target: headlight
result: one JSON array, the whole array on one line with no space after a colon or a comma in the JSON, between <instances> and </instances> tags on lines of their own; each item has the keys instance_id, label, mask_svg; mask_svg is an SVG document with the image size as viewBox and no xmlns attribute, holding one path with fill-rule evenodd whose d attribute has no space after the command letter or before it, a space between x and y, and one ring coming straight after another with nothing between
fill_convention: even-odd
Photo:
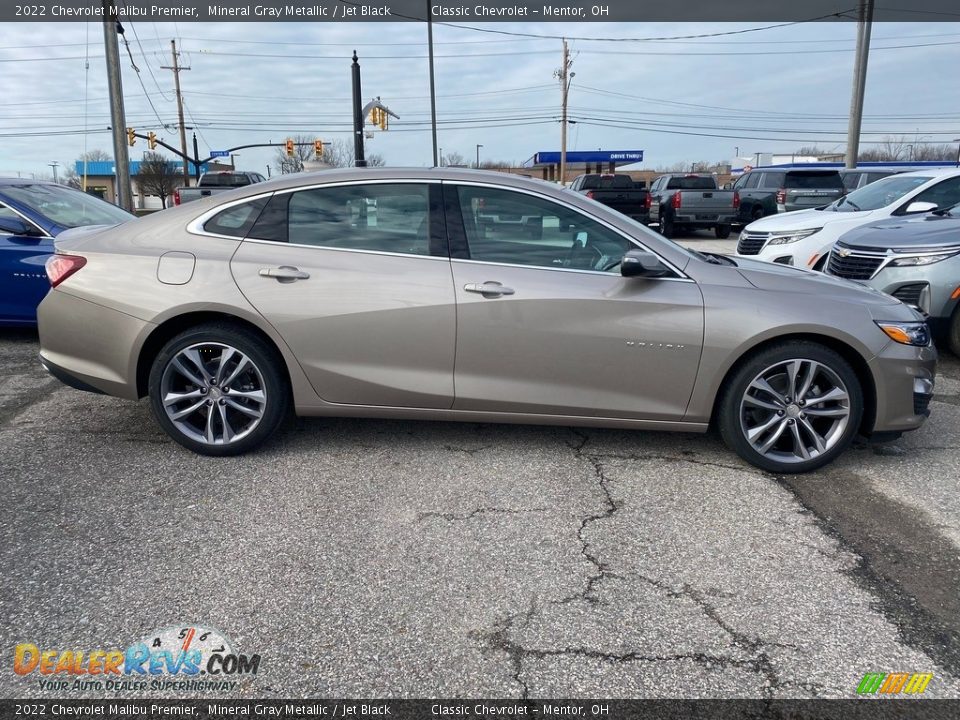
<instances>
[{"instance_id":1,"label":"headlight","mask_svg":"<svg viewBox=\"0 0 960 720\"><path fill-rule=\"evenodd\" d=\"M925 347L930 344L930 334L926 323L922 322L883 322L877 321L877 324L890 339L902 344L921 347Z\"/></svg>"},{"instance_id":2,"label":"headlight","mask_svg":"<svg viewBox=\"0 0 960 720\"><path fill-rule=\"evenodd\" d=\"M943 253L931 255L900 257L890 262L891 266L901 267L908 266L923 266L939 262L954 256L958 253L956 252Z\"/></svg>"},{"instance_id":3,"label":"headlight","mask_svg":"<svg viewBox=\"0 0 960 720\"><path fill-rule=\"evenodd\" d=\"M779 233L771 236L768 245L781 245L796 242L818 232L823 228L813 228L809 229L804 229L791 232Z\"/></svg>"}]
</instances>

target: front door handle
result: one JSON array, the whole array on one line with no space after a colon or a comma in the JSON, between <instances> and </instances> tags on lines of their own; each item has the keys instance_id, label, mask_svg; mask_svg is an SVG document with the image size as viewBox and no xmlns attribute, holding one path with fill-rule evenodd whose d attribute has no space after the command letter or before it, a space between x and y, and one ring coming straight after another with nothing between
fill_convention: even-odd
<instances>
[{"instance_id":1,"label":"front door handle","mask_svg":"<svg viewBox=\"0 0 960 720\"><path fill-rule=\"evenodd\" d=\"M282 283L290 283L298 280L309 279L310 275L306 272L292 266L282 266L273 268L263 268L259 270L259 276L273 278Z\"/></svg>"},{"instance_id":2,"label":"front door handle","mask_svg":"<svg viewBox=\"0 0 960 720\"><path fill-rule=\"evenodd\" d=\"M480 294L487 298L494 298L506 295L511 295L515 294L514 289L507 287L496 281L487 281L483 283L469 283L464 286L464 290L468 292Z\"/></svg>"}]
</instances>

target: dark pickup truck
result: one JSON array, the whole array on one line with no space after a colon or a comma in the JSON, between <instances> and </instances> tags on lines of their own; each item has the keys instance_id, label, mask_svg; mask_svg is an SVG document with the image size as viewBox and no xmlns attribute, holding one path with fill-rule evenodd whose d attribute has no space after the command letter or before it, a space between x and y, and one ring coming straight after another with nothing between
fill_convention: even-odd
<instances>
[{"instance_id":1,"label":"dark pickup truck","mask_svg":"<svg viewBox=\"0 0 960 720\"><path fill-rule=\"evenodd\" d=\"M653 183L650 193L650 222L658 224L663 235L669 238L674 237L680 228L713 228L717 238L724 239L730 236L732 223L736 220L739 209L739 196L736 191L719 189L715 177L711 175L685 174L659 176Z\"/></svg>"},{"instance_id":2,"label":"dark pickup truck","mask_svg":"<svg viewBox=\"0 0 960 720\"><path fill-rule=\"evenodd\" d=\"M576 191L644 224L649 223L649 193L642 185L625 174L585 174L574 178L569 189Z\"/></svg>"}]
</instances>

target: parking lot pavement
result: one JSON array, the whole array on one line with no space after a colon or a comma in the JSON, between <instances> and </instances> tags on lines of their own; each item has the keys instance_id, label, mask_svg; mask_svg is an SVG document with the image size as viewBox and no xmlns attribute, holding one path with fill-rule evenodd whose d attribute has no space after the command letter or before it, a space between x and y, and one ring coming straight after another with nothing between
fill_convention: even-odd
<instances>
[{"instance_id":1,"label":"parking lot pavement","mask_svg":"<svg viewBox=\"0 0 960 720\"><path fill-rule=\"evenodd\" d=\"M0 331L0 471L4 498L0 506L0 631L5 654L20 641L48 648L123 648L155 629L192 622L220 628L242 652L262 655L260 674L242 680L232 696L850 697L865 672L934 672L926 696L960 698L960 504L956 493L960 450L960 362L944 359L930 423L916 433L883 448L858 446L825 471L799 477L774 477L742 463L711 436L516 426L316 419L293 423L262 451L242 458L214 459L191 455L158 431L147 406L69 390L47 379L37 364L35 335ZM0 681L2 697L57 695L40 689L35 676L15 677L6 659Z\"/></svg>"}]
</instances>

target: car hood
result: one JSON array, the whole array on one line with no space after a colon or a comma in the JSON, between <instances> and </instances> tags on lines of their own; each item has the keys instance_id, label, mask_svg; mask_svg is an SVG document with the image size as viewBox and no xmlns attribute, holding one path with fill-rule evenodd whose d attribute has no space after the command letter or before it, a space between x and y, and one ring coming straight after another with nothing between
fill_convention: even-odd
<instances>
[{"instance_id":1,"label":"car hood","mask_svg":"<svg viewBox=\"0 0 960 720\"><path fill-rule=\"evenodd\" d=\"M872 215L872 211L846 212L838 212L810 209L769 216L760 219L749 224L745 229L750 231L763 232L779 232L823 227L834 223L847 222L855 225L862 222Z\"/></svg>"},{"instance_id":2,"label":"car hood","mask_svg":"<svg viewBox=\"0 0 960 720\"><path fill-rule=\"evenodd\" d=\"M844 234L839 238L843 244L851 247L881 249L950 246L960 245L960 218L928 213L923 215L900 218L892 218L869 223Z\"/></svg>"},{"instance_id":3,"label":"car hood","mask_svg":"<svg viewBox=\"0 0 960 720\"><path fill-rule=\"evenodd\" d=\"M906 306L898 300L869 286L813 271L780 264L737 258L738 271L745 280L758 289L781 293L792 293L802 295L815 295L819 297L830 297L842 302L848 302L866 306L870 309L882 309L887 312L893 306ZM911 310L911 317L916 314Z\"/></svg>"}]
</instances>

